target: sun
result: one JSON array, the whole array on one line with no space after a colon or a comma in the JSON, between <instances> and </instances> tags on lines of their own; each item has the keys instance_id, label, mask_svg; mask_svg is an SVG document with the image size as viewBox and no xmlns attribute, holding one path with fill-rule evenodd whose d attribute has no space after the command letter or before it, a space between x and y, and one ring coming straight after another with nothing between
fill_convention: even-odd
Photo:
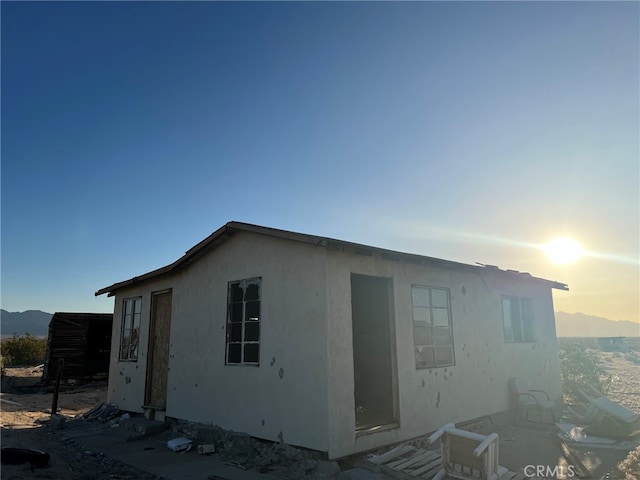
<instances>
[{"instance_id":1,"label":"sun","mask_svg":"<svg viewBox=\"0 0 640 480\"><path fill-rule=\"evenodd\" d=\"M575 262L583 256L585 252L581 245L574 239L567 237L557 237L546 243L543 247L545 253L551 262L558 264L570 264Z\"/></svg>"}]
</instances>

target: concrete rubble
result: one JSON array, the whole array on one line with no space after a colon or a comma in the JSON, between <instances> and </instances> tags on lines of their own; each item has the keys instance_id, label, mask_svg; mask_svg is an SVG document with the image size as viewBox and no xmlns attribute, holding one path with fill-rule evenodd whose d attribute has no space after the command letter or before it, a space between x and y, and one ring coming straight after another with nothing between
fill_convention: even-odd
<instances>
[{"instance_id":1,"label":"concrete rubble","mask_svg":"<svg viewBox=\"0 0 640 480\"><path fill-rule=\"evenodd\" d=\"M341 471L337 462L323 459L320 453L293 447L284 443L275 443L258 440L245 433L228 431L216 426L211 426L182 421L177 421L171 432L192 439L195 445L214 445L217 453L224 462L241 468L258 470L258 472L275 474L279 478L302 479L306 478L315 480L334 479Z\"/></svg>"},{"instance_id":2,"label":"concrete rubble","mask_svg":"<svg viewBox=\"0 0 640 480\"><path fill-rule=\"evenodd\" d=\"M77 429L80 425L72 426L73 423L97 425L110 424L108 430L132 431L124 437L126 442L134 442L156 436L161 433L170 440L164 444L168 446L171 439L184 438L191 441L195 451L201 446L206 447L204 450L220 459L225 465L240 469L268 475L281 479L328 480L338 478L376 479L385 477L369 472L368 478L364 472L354 473L341 472L340 465L335 461L326 460L321 453L297 448L281 442L275 443L256 439L245 433L228 431L216 426L199 424L182 420L162 421L149 420L143 415L130 414L119 410L116 405L99 404L79 418L67 423L66 427ZM344 473L348 475L340 477Z\"/></svg>"}]
</instances>

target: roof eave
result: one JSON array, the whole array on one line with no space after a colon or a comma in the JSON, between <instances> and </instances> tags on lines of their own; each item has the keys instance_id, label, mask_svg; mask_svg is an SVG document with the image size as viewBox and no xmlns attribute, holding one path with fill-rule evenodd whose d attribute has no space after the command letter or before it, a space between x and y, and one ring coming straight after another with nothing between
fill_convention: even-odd
<instances>
[{"instance_id":1,"label":"roof eave","mask_svg":"<svg viewBox=\"0 0 640 480\"><path fill-rule=\"evenodd\" d=\"M367 249L389 255L412 259L427 263L439 265L449 268L458 268L466 270L492 270L502 273L518 275L522 279L527 279L547 284L550 288L567 291L569 290L566 284L533 276L527 273L505 270L501 270L495 266L485 265L478 266L416 254L395 251L346 241L277 229L239 222L230 221L190 249L186 251L184 255L174 262L166 266L101 289L95 292L95 297L106 293L109 297L113 296L115 291L158 277L168 274L189 265L210 248L214 244L237 231L246 231L274 237L304 242L317 246L326 246L334 244L360 249Z\"/></svg>"},{"instance_id":2,"label":"roof eave","mask_svg":"<svg viewBox=\"0 0 640 480\"><path fill-rule=\"evenodd\" d=\"M115 291L136 284L140 283L151 278L157 277L171 272L177 269L184 264L193 260L204 250L229 230L229 224L226 224L214 232L206 238L188 250L184 255L174 262L168 265L139 276L134 277L127 280L110 285L95 292L95 296L99 296L107 293L108 298L113 296Z\"/></svg>"}]
</instances>

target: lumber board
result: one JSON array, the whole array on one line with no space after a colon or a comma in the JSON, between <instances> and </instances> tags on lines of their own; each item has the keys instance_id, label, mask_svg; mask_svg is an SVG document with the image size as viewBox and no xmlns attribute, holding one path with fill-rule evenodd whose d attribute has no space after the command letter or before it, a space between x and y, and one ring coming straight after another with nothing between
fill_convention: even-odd
<instances>
[{"instance_id":1,"label":"lumber board","mask_svg":"<svg viewBox=\"0 0 640 480\"><path fill-rule=\"evenodd\" d=\"M434 475L424 475L432 470L436 470L432 473L435 474L441 467L442 460L439 458L434 460L427 464L417 469L411 471L411 474L415 476L419 476L423 478L428 478Z\"/></svg>"},{"instance_id":2,"label":"lumber board","mask_svg":"<svg viewBox=\"0 0 640 480\"><path fill-rule=\"evenodd\" d=\"M386 466L387 465L379 465L380 470L384 475L388 476L397 480L415 480L417 478L402 471L396 470Z\"/></svg>"},{"instance_id":3,"label":"lumber board","mask_svg":"<svg viewBox=\"0 0 640 480\"><path fill-rule=\"evenodd\" d=\"M411 466L411 469L415 470L416 469L420 468L435 461L437 462L441 462L441 454L438 450L438 452L431 452L431 454L423 458L418 462Z\"/></svg>"},{"instance_id":4,"label":"lumber board","mask_svg":"<svg viewBox=\"0 0 640 480\"><path fill-rule=\"evenodd\" d=\"M417 450L414 452L408 452L411 454L407 456L406 454L400 455L402 456L397 457L391 461L385 462L382 463L391 468L396 468L396 466L402 463L403 463L417 455L421 455L421 450Z\"/></svg>"},{"instance_id":5,"label":"lumber board","mask_svg":"<svg viewBox=\"0 0 640 480\"><path fill-rule=\"evenodd\" d=\"M516 478L518 475L518 473L517 472L509 471L508 472L503 475L504 476L499 477L499 480L516 480Z\"/></svg>"},{"instance_id":6,"label":"lumber board","mask_svg":"<svg viewBox=\"0 0 640 480\"><path fill-rule=\"evenodd\" d=\"M402 444L381 455L374 456L368 459L369 462L379 465L386 463L394 459L411 451L415 450L415 447L406 444Z\"/></svg>"},{"instance_id":7,"label":"lumber board","mask_svg":"<svg viewBox=\"0 0 640 480\"><path fill-rule=\"evenodd\" d=\"M406 468L413 466L417 464L422 464L429 459L433 460L436 456L433 452L422 450L418 450L419 453L404 461L392 467L399 470L403 470Z\"/></svg>"}]
</instances>

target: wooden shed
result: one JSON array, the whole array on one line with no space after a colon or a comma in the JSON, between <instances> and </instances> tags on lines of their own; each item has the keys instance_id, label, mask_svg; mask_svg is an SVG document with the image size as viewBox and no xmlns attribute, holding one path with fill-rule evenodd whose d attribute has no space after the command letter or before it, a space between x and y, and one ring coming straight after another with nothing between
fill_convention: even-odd
<instances>
[{"instance_id":1,"label":"wooden shed","mask_svg":"<svg viewBox=\"0 0 640 480\"><path fill-rule=\"evenodd\" d=\"M78 313L56 312L50 321L45 362L42 379L45 384L54 382L57 374L59 360L64 358L64 366L61 379L83 381L97 379L104 379L108 377L111 346L111 338L113 319L113 314L97 313Z\"/></svg>"}]
</instances>

